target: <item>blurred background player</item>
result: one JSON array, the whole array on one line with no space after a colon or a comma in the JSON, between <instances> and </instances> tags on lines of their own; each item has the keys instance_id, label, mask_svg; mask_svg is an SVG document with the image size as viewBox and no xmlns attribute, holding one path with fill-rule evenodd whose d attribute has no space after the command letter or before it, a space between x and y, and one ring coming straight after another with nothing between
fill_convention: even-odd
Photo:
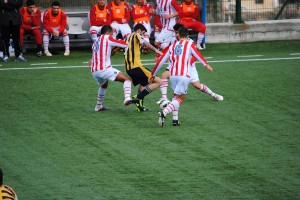
<instances>
[{"instance_id":1,"label":"blurred background player","mask_svg":"<svg viewBox=\"0 0 300 200\"><path fill-rule=\"evenodd\" d=\"M175 126L179 125L178 114L179 116L179 107L183 102L188 90L188 86L190 81L189 73L190 63L190 59L192 55L200 62L202 63L209 72L213 71L212 67L211 67L197 49L195 44L191 41L188 41L188 34L189 36L188 30L184 27L179 28L179 34L180 40L171 45L168 50L163 55L159 60L155 66L152 72L152 77L155 76L166 60L171 57L170 62L170 77L171 87L173 91L174 95L172 101L164 109L159 112L159 119L158 121L160 126L164 126L164 119L168 113L173 113L173 119L172 124Z\"/></svg>"},{"instance_id":2,"label":"blurred background player","mask_svg":"<svg viewBox=\"0 0 300 200\"><path fill-rule=\"evenodd\" d=\"M43 53L42 50L42 36L40 28L41 28L41 11L35 6L35 2L32 0L27 0L26 2L26 6L21 8L20 9L20 13L22 21L22 24L20 28L20 42L21 50L23 45L24 36L29 34L34 36L37 46L37 53L36 55L40 57Z\"/></svg>"},{"instance_id":3,"label":"blurred background player","mask_svg":"<svg viewBox=\"0 0 300 200\"><path fill-rule=\"evenodd\" d=\"M15 61L28 61L21 55L20 40L20 25L22 24L19 10L23 5L23 0L1 0L0 3L0 22L2 38L1 43L3 54L3 62L8 62L10 57L9 50L9 46L10 38L12 37L14 48L15 57Z\"/></svg>"},{"instance_id":4,"label":"blurred background player","mask_svg":"<svg viewBox=\"0 0 300 200\"><path fill-rule=\"evenodd\" d=\"M151 5L146 3L148 2L145 0L137 0L137 3L133 5L132 4L131 14L134 24L134 28L138 23L143 25L146 29L147 30L144 35L144 39L149 43L150 42L149 40L151 32L151 29L150 22L153 11L153 9ZM148 50L147 46L142 46L142 53L147 53L148 51Z\"/></svg>"},{"instance_id":5,"label":"blurred background player","mask_svg":"<svg viewBox=\"0 0 300 200\"><path fill-rule=\"evenodd\" d=\"M157 39L160 32L161 32L162 26L160 19L160 15L158 13L157 15L155 11L157 7L157 5L155 5L155 8L153 10L153 17L154 15L153 19L154 27L154 32L155 44L159 43L158 42Z\"/></svg>"},{"instance_id":6,"label":"blurred background player","mask_svg":"<svg viewBox=\"0 0 300 200\"><path fill-rule=\"evenodd\" d=\"M63 41L65 48L64 56L69 56L70 54L70 43L68 34L66 30L67 24L67 16L64 11L60 8L60 3L57 1L53 1L50 9L46 10L43 16L43 28L44 26L43 36L44 52L46 56L52 56L48 49L49 45L50 37L52 35L56 38L60 36L61 34L63 37Z\"/></svg>"},{"instance_id":7,"label":"blurred background player","mask_svg":"<svg viewBox=\"0 0 300 200\"><path fill-rule=\"evenodd\" d=\"M205 34L206 28L206 26L197 19L199 19L200 9L197 3L195 3L191 0L184 0L181 4L181 10L177 10L179 18L178 21L178 23L183 24L186 28L191 29L197 32L198 32L196 45L197 49L202 50L201 44Z\"/></svg>"},{"instance_id":8,"label":"blurred background player","mask_svg":"<svg viewBox=\"0 0 300 200\"><path fill-rule=\"evenodd\" d=\"M17 195L12 188L6 185L4 185L3 180L3 172L1 168L0 170L0 200L18 200Z\"/></svg>"},{"instance_id":9,"label":"blurred background player","mask_svg":"<svg viewBox=\"0 0 300 200\"><path fill-rule=\"evenodd\" d=\"M195 88L200 91L209 95L218 101L223 101L224 97L220 95L215 93L203 83L200 83L199 76L195 65L196 63L196 58L193 56L192 55L190 62L190 82L193 86ZM161 100L166 99L167 99L168 80L170 77L169 66L168 66L165 71L166 72L163 72L161 76L162 82L160 88L162 95L161 99L156 103L160 104ZM184 27L184 25L178 23L173 26L175 32L176 40L177 42L180 38L179 37L178 30L182 27ZM191 39L189 38L186 40L193 42L195 42Z\"/></svg>"},{"instance_id":10,"label":"blurred background player","mask_svg":"<svg viewBox=\"0 0 300 200\"><path fill-rule=\"evenodd\" d=\"M113 33L112 27L108 25L102 26L101 34L93 44L92 49L93 53L92 54L92 58L90 62L91 70L93 77L97 82L99 86L98 92L97 103L96 108L95 106L95 111L102 111L109 110L103 106L103 100L105 96L106 90L108 86L108 80L113 81L118 81L123 83L124 96L125 100L124 101L124 105L126 106L133 103L138 103L140 99L131 99L131 79L119 70L112 67L110 58L111 56L112 47L116 46L122 48L126 48L127 44L122 40L117 40L112 37Z\"/></svg>"},{"instance_id":11,"label":"blurred background player","mask_svg":"<svg viewBox=\"0 0 300 200\"><path fill-rule=\"evenodd\" d=\"M161 23L162 25L162 29L158 36L157 35L157 40L155 44L158 48L163 49L167 47L174 38L175 36L174 32L173 27L176 23L176 16L178 15L176 11L181 9L179 4L174 0L157 0L157 5L155 13L160 16Z\"/></svg>"},{"instance_id":12,"label":"blurred background player","mask_svg":"<svg viewBox=\"0 0 300 200\"><path fill-rule=\"evenodd\" d=\"M90 27L89 32L93 41L95 41L100 34L102 26L111 24L111 15L106 5L106 0L98 0L98 3L93 6L92 7L89 14L90 23Z\"/></svg>"},{"instance_id":13,"label":"blurred background player","mask_svg":"<svg viewBox=\"0 0 300 200\"><path fill-rule=\"evenodd\" d=\"M156 89L160 86L161 82L160 78L156 77L154 78L152 83L149 84L148 80L151 78L151 71L144 67L141 61L141 52L140 50L141 46L145 45L157 53L162 54L162 53L152 46L149 42L144 39L143 34L147 31L145 27L141 24L137 24L134 28L134 32L130 36L126 38L126 43L127 41L128 48L125 52L124 56L125 60L125 66L127 74L131 77L134 86L139 85L139 90L136 96L140 100L136 105L139 112L148 110L144 106L144 97Z\"/></svg>"},{"instance_id":14,"label":"blurred background player","mask_svg":"<svg viewBox=\"0 0 300 200\"><path fill-rule=\"evenodd\" d=\"M120 34L121 32L123 38L125 38L131 33L131 29L128 23L129 23L130 19L130 14L131 10L129 5L125 2L120 0L114 0L110 3L109 3L107 7L110 12L112 17L111 21L112 21L111 25L114 31L113 36L115 39L120 31Z\"/></svg>"}]
</instances>

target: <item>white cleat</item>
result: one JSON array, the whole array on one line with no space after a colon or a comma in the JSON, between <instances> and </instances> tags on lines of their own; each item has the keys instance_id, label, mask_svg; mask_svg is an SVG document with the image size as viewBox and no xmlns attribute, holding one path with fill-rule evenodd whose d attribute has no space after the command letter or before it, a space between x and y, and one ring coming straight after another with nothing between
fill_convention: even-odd
<instances>
[{"instance_id":1,"label":"white cleat","mask_svg":"<svg viewBox=\"0 0 300 200\"><path fill-rule=\"evenodd\" d=\"M200 44L197 44L196 47L198 50L203 50L203 49Z\"/></svg>"},{"instance_id":2,"label":"white cleat","mask_svg":"<svg viewBox=\"0 0 300 200\"><path fill-rule=\"evenodd\" d=\"M159 101L155 102L158 104L162 104L161 103L163 100L170 101L166 98L160 98Z\"/></svg>"},{"instance_id":3,"label":"white cleat","mask_svg":"<svg viewBox=\"0 0 300 200\"><path fill-rule=\"evenodd\" d=\"M216 100L219 101L223 101L224 100L223 96L219 95L215 93L214 92L211 96Z\"/></svg>"},{"instance_id":4,"label":"white cleat","mask_svg":"<svg viewBox=\"0 0 300 200\"><path fill-rule=\"evenodd\" d=\"M44 54L49 57L53 56L52 55L49 51L44 51Z\"/></svg>"},{"instance_id":5,"label":"white cleat","mask_svg":"<svg viewBox=\"0 0 300 200\"><path fill-rule=\"evenodd\" d=\"M70 55L70 51L65 51L64 56L69 56Z\"/></svg>"}]
</instances>

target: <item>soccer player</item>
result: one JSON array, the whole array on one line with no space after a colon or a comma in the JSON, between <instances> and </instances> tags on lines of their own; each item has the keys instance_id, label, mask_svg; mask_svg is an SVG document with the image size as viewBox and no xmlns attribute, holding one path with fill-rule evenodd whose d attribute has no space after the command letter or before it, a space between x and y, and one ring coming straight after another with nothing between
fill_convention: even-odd
<instances>
[{"instance_id":1,"label":"soccer player","mask_svg":"<svg viewBox=\"0 0 300 200\"><path fill-rule=\"evenodd\" d=\"M197 41L196 47L200 50L202 50L201 44L205 34L206 28L206 26L198 20L200 12L200 9L197 3L195 3L191 0L184 0L181 4L181 10L179 11L177 11L179 16L178 23L183 24L186 28L191 29L192 29L197 32L198 32Z\"/></svg>"},{"instance_id":2,"label":"soccer player","mask_svg":"<svg viewBox=\"0 0 300 200\"><path fill-rule=\"evenodd\" d=\"M98 3L93 6L92 7L89 14L90 22L90 27L89 32L93 41L95 41L100 34L102 26L111 24L111 14L107 8L106 4L106 0L98 0Z\"/></svg>"},{"instance_id":3,"label":"soccer player","mask_svg":"<svg viewBox=\"0 0 300 200\"><path fill-rule=\"evenodd\" d=\"M6 199L13 200L18 200L17 195L14 190L10 187L6 185L3 184L3 172L0 168L0 199L2 200Z\"/></svg>"},{"instance_id":4,"label":"soccer player","mask_svg":"<svg viewBox=\"0 0 300 200\"><path fill-rule=\"evenodd\" d=\"M132 4L131 15L134 22L134 26L136 26L139 22L139 24L143 24L144 26L147 30L144 35L144 39L149 43L150 33L151 35L151 29L150 22L153 10L151 5L149 4L147 4L146 0L137 0L137 3L133 5Z\"/></svg>"},{"instance_id":5,"label":"soccer player","mask_svg":"<svg viewBox=\"0 0 300 200\"><path fill-rule=\"evenodd\" d=\"M200 83L199 76L197 70L195 66L196 59L193 55L190 62L191 66L190 75L190 82L193 86L195 88L200 91L209 95L218 101L223 101L224 97L220 95L215 93L203 83ZM167 94L168 82L169 77L170 79L170 74L169 69L167 66L165 73L164 71L161 76L162 82L160 89L162 94L162 98L157 102L159 104L163 99L167 99ZM180 40L178 32L179 28L183 27L184 25L177 23L179 24L175 24L173 28L174 28L176 37L177 40ZM193 40L189 38L187 40L193 42ZM166 48L165 51L167 50ZM159 56L161 55L156 55Z\"/></svg>"},{"instance_id":6,"label":"soccer player","mask_svg":"<svg viewBox=\"0 0 300 200\"><path fill-rule=\"evenodd\" d=\"M116 38L119 32L121 32L123 38L126 38L131 33L131 29L128 23L129 23L130 19L130 11L131 13L130 7L127 3L121 0L114 0L110 3L109 3L107 7L110 12L112 16L112 21L111 26L113 27L114 31L113 37Z\"/></svg>"},{"instance_id":7,"label":"soccer player","mask_svg":"<svg viewBox=\"0 0 300 200\"><path fill-rule=\"evenodd\" d=\"M171 60L170 61L170 77L171 87L174 93L172 101L162 110L158 113L159 117L158 123L163 128L165 116L169 113L173 113L173 120L172 122L174 126L179 125L178 114L179 116L179 107L183 102L188 90L188 86L190 81L190 59L192 55L199 61L200 61L209 72L213 72L213 69L207 62L197 49L195 44L188 40L188 30L184 27L179 28L179 34L180 40L171 45L161 58L159 59L152 72L152 77L154 77L167 59Z\"/></svg>"},{"instance_id":8,"label":"soccer player","mask_svg":"<svg viewBox=\"0 0 300 200\"><path fill-rule=\"evenodd\" d=\"M57 1L53 1L50 9L46 10L43 16L43 28L44 26L43 36L44 52L46 56L52 56L48 49L49 45L49 42L51 34L55 37L59 37L61 34L63 37L63 41L65 48L64 56L69 56L70 54L70 46L69 37L66 29L67 25L67 16L64 11L60 8L60 3Z\"/></svg>"},{"instance_id":9,"label":"soccer player","mask_svg":"<svg viewBox=\"0 0 300 200\"><path fill-rule=\"evenodd\" d=\"M133 103L138 103L140 99L131 99L131 79L127 76L117 69L113 68L111 64L111 53L112 47L117 46L117 47L126 48L127 44L122 40L117 40L112 37L113 33L112 27L108 25L104 25L101 30L101 34L93 44L92 48L93 52L92 54L92 58L90 62L91 70L93 77L97 82L100 87L99 87L98 91L97 104L94 111L104 111L109 109L103 106L103 100L105 96L106 90L108 86L108 80L114 81L118 81L123 83L124 97L125 97L124 104L126 106Z\"/></svg>"},{"instance_id":10,"label":"soccer player","mask_svg":"<svg viewBox=\"0 0 300 200\"><path fill-rule=\"evenodd\" d=\"M126 40L128 47L124 54L125 60L125 66L127 74L131 77L134 86L140 85L138 95L137 93L137 98L141 100L136 104L137 108L137 111L144 111L148 110L144 107L144 103L143 101L144 97L159 87L161 83L160 77L154 77L152 83L149 84L148 80L151 76L151 71L144 67L141 61L140 54L141 54L140 50L142 45L145 45L157 53L162 54L161 52L154 47L144 39L143 35L147 30L142 24L138 24L134 27L134 31Z\"/></svg>"},{"instance_id":11,"label":"soccer player","mask_svg":"<svg viewBox=\"0 0 300 200\"><path fill-rule=\"evenodd\" d=\"M39 57L43 55L42 48L42 35L40 30L41 24L41 11L35 6L35 2L32 0L27 0L26 2L26 6L21 8L20 7L20 11L22 22L20 29L20 42L21 50L23 45L24 35L28 34L33 35L36 41L37 47L37 54L35 54Z\"/></svg>"},{"instance_id":12,"label":"soccer player","mask_svg":"<svg viewBox=\"0 0 300 200\"><path fill-rule=\"evenodd\" d=\"M174 0L157 0L156 14L161 16L160 17L162 26L162 29L158 36L156 41L155 44L158 48L163 49L167 47L175 36L174 32L173 27L176 23L176 16L179 14L175 11L180 9L180 5Z\"/></svg>"}]
</instances>

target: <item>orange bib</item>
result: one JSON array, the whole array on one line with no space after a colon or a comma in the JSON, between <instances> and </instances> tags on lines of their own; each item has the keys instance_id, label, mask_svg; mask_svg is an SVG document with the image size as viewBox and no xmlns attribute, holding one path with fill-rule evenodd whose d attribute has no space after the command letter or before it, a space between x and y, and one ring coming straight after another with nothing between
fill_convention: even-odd
<instances>
[{"instance_id":1,"label":"orange bib","mask_svg":"<svg viewBox=\"0 0 300 200\"><path fill-rule=\"evenodd\" d=\"M31 25L32 21L32 14L28 13L27 8L27 7L22 8L24 9L24 11L23 20L24 24L29 25ZM34 13L38 12L37 11L37 8L35 6Z\"/></svg>"},{"instance_id":2,"label":"orange bib","mask_svg":"<svg viewBox=\"0 0 300 200\"><path fill-rule=\"evenodd\" d=\"M95 7L96 9L95 14L97 19L101 19L102 22L104 19L106 19L107 15L106 9L106 5L103 10L100 10L98 4L96 4Z\"/></svg>"},{"instance_id":3,"label":"orange bib","mask_svg":"<svg viewBox=\"0 0 300 200\"><path fill-rule=\"evenodd\" d=\"M146 13L146 11L143 6L142 8L137 5L139 4L136 4L135 7L135 13L137 14L141 14ZM142 17L134 19L134 23L136 23L140 21L144 21L149 23L150 21L149 17L145 16L143 17Z\"/></svg>"},{"instance_id":4,"label":"orange bib","mask_svg":"<svg viewBox=\"0 0 300 200\"><path fill-rule=\"evenodd\" d=\"M50 26L53 27L57 27L61 25L61 11L59 8L59 11L57 15L58 16L53 16L52 13L52 9L50 9L52 8L48 9L49 14Z\"/></svg>"},{"instance_id":5,"label":"orange bib","mask_svg":"<svg viewBox=\"0 0 300 200\"><path fill-rule=\"evenodd\" d=\"M124 18L125 16L125 3L123 2L119 3L121 4L117 6L113 1L112 4L112 10L113 18Z\"/></svg>"}]
</instances>

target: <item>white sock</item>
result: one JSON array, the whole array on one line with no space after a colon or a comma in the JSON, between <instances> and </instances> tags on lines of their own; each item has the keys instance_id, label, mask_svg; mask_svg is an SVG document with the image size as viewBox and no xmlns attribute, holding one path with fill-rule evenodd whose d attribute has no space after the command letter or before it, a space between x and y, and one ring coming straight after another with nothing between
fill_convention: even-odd
<instances>
[{"instance_id":1,"label":"white sock","mask_svg":"<svg viewBox=\"0 0 300 200\"><path fill-rule=\"evenodd\" d=\"M174 110L178 110L176 111L178 112L180 104L178 100L174 98L173 97L172 102L169 103L167 107L163 109L163 112L165 116L169 113L173 112ZM177 117L178 117L178 113L177 112Z\"/></svg>"},{"instance_id":2,"label":"white sock","mask_svg":"<svg viewBox=\"0 0 300 200\"><path fill-rule=\"evenodd\" d=\"M70 47L69 36L68 35L64 35L63 37L63 41L65 48L66 51L70 51Z\"/></svg>"},{"instance_id":3,"label":"white sock","mask_svg":"<svg viewBox=\"0 0 300 200\"><path fill-rule=\"evenodd\" d=\"M106 88L99 87L98 91L97 102L97 108L99 108L99 109L103 107L103 105L102 105L106 91Z\"/></svg>"},{"instance_id":4,"label":"white sock","mask_svg":"<svg viewBox=\"0 0 300 200\"><path fill-rule=\"evenodd\" d=\"M165 99L167 99L167 95L168 83L168 79L162 79L162 84L161 82L160 89L162 94L162 98Z\"/></svg>"},{"instance_id":5,"label":"white sock","mask_svg":"<svg viewBox=\"0 0 300 200\"><path fill-rule=\"evenodd\" d=\"M209 88L204 84L200 84L200 90L205 93L211 95L212 95L212 91L209 89L211 88Z\"/></svg>"},{"instance_id":6,"label":"white sock","mask_svg":"<svg viewBox=\"0 0 300 200\"><path fill-rule=\"evenodd\" d=\"M197 38L197 44L201 45L199 44L201 44L204 37L204 34L203 34L199 32Z\"/></svg>"},{"instance_id":7,"label":"white sock","mask_svg":"<svg viewBox=\"0 0 300 200\"><path fill-rule=\"evenodd\" d=\"M43 38L44 51L48 51L49 43L50 38L48 33L44 33Z\"/></svg>"},{"instance_id":8,"label":"white sock","mask_svg":"<svg viewBox=\"0 0 300 200\"><path fill-rule=\"evenodd\" d=\"M124 91L125 102L126 101L131 99L131 81L128 80L124 81L123 87Z\"/></svg>"}]
</instances>

